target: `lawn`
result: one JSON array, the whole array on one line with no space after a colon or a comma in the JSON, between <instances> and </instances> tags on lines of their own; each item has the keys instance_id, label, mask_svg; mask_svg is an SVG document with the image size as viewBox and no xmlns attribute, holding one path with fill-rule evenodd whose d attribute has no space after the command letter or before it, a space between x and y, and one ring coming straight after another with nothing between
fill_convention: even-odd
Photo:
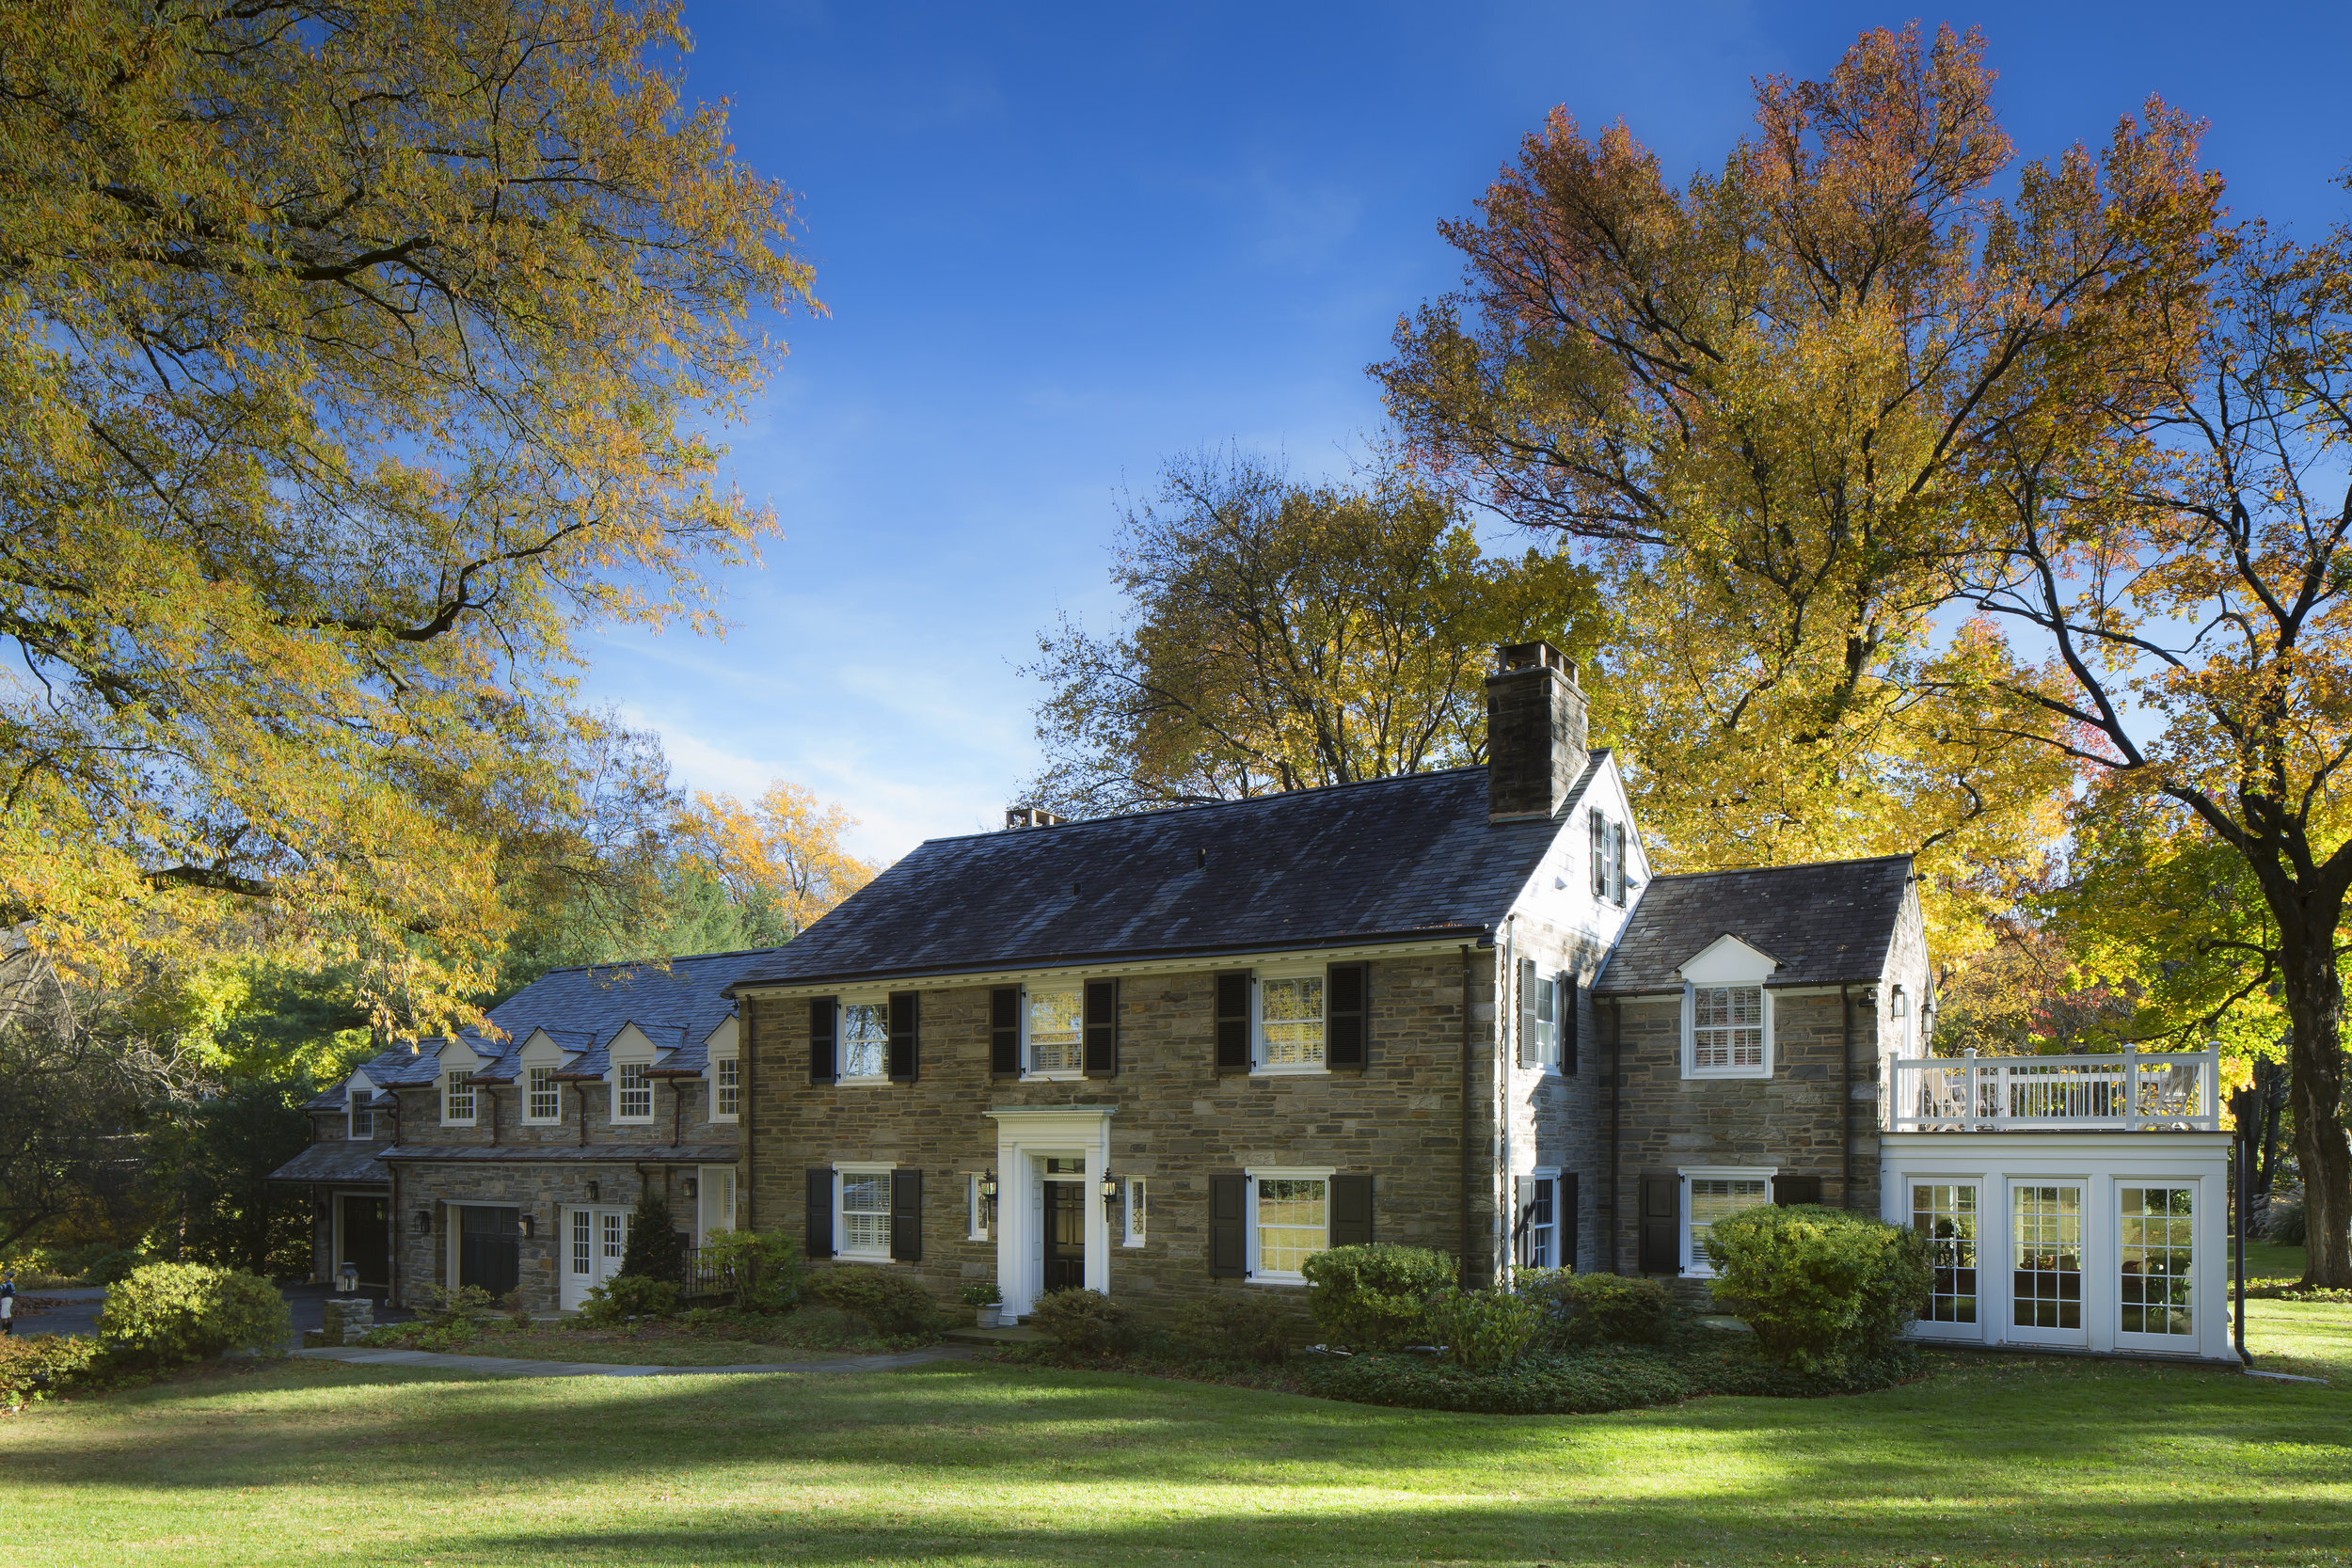
<instances>
[{"instance_id":1,"label":"lawn","mask_svg":"<svg viewBox=\"0 0 2352 1568\"><path fill-rule=\"evenodd\" d=\"M379 1329L369 1341L397 1348L413 1345L454 1354L600 1364L688 1367L824 1361L845 1356L890 1354L914 1342L880 1340L837 1312L823 1308L804 1308L787 1315L703 1326L656 1322L624 1328L595 1329L579 1324L532 1323L525 1327L495 1316L476 1323L472 1339L454 1343L421 1322Z\"/></svg>"},{"instance_id":2,"label":"lawn","mask_svg":"<svg viewBox=\"0 0 2352 1568\"><path fill-rule=\"evenodd\" d=\"M1863 1398L1807 1402L1722 1400L1601 1418L1492 1418L1382 1411L1215 1386L959 1362L858 1376L517 1380L306 1362L227 1371L0 1421L0 1559L17 1564L528 1563L737 1564L1324 1563L2352 1563L2352 1308L2257 1301L2249 1310L2258 1354L2289 1351L2333 1385L2285 1384L2198 1369L2034 1358L1944 1357L1932 1381Z\"/></svg>"}]
</instances>

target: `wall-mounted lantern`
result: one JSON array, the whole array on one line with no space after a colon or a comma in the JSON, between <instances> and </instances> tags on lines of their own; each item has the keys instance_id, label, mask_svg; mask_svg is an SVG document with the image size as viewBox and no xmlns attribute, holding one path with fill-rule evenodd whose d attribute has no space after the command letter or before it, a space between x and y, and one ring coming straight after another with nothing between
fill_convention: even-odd
<instances>
[{"instance_id":1,"label":"wall-mounted lantern","mask_svg":"<svg viewBox=\"0 0 2352 1568\"><path fill-rule=\"evenodd\" d=\"M1103 1201L1106 1222L1112 1217L1120 1188L1119 1180L1106 1170L1099 1182L1099 1192Z\"/></svg>"},{"instance_id":2,"label":"wall-mounted lantern","mask_svg":"<svg viewBox=\"0 0 2352 1568\"><path fill-rule=\"evenodd\" d=\"M522 1235L528 1239L535 1237L535 1215L526 1212L521 1217Z\"/></svg>"},{"instance_id":3,"label":"wall-mounted lantern","mask_svg":"<svg viewBox=\"0 0 2352 1568\"><path fill-rule=\"evenodd\" d=\"M588 1201L593 1204L600 1201L600 1182L595 1180L590 1180L586 1184Z\"/></svg>"},{"instance_id":4,"label":"wall-mounted lantern","mask_svg":"<svg viewBox=\"0 0 2352 1568\"><path fill-rule=\"evenodd\" d=\"M982 1176L978 1185L978 1191L983 1206L983 1224L993 1226L995 1215L998 1183L995 1172L992 1168Z\"/></svg>"},{"instance_id":5,"label":"wall-mounted lantern","mask_svg":"<svg viewBox=\"0 0 2352 1568\"><path fill-rule=\"evenodd\" d=\"M689 1177L684 1180L683 1185L684 1195L689 1201L698 1199L699 1194L699 1186L698 1178Z\"/></svg>"},{"instance_id":6,"label":"wall-mounted lantern","mask_svg":"<svg viewBox=\"0 0 2352 1568\"><path fill-rule=\"evenodd\" d=\"M419 1236L425 1236L431 1234L433 1227L433 1216L430 1209L420 1208L414 1212L413 1220L414 1233Z\"/></svg>"},{"instance_id":7,"label":"wall-mounted lantern","mask_svg":"<svg viewBox=\"0 0 2352 1568\"><path fill-rule=\"evenodd\" d=\"M1909 998L1905 988L1900 984L1893 986L1891 999L1891 1016L1896 1019L1907 1018L1909 1012Z\"/></svg>"}]
</instances>

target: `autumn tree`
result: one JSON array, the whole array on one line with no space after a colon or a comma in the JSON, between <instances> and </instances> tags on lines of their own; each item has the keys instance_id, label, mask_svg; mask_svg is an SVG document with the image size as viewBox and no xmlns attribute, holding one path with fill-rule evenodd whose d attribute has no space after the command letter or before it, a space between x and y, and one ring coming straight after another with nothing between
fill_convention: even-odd
<instances>
[{"instance_id":1,"label":"autumn tree","mask_svg":"<svg viewBox=\"0 0 2352 1568\"><path fill-rule=\"evenodd\" d=\"M810 789L779 780L748 805L728 795L698 792L678 821L677 841L681 867L707 879L739 914L745 927L770 942L788 940L871 880L881 868L850 853L842 837L857 821L838 805L821 805Z\"/></svg>"},{"instance_id":2,"label":"autumn tree","mask_svg":"<svg viewBox=\"0 0 2352 1568\"><path fill-rule=\"evenodd\" d=\"M76 967L245 942L313 969L343 963L378 1026L421 1033L468 1014L508 924L498 834L517 792L574 787L548 758L583 621L710 625L709 570L748 560L767 515L721 484L708 428L756 388L776 354L755 313L808 303L809 271L787 250L786 193L735 161L720 109L681 104L675 62L687 42L674 0L345 0L26 1L0 8L0 626L18 673L0 693L0 915Z\"/></svg>"},{"instance_id":3,"label":"autumn tree","mask_svg":"<svg viewBox=\"0 0 2352 1568\"><path fill-rule=\"evenodd\" d=\"M1394 356L1374 370L1423 471L1526 526L1584 542L1628 633L1605 653L1599 718L1626 740L1645 816L1677 868L1921 850L1942 937L1965 942L1978 922L1950 904L1955 884L2024 857L2051 831L2068 777L2045 755L1982 742L1984 719L1963 683L1924 684L1910 677L1942 659L1999 665L1998 646L1980 636L1947 644L1937 619L1983 526L1974 494L2007 429L2078 407L2145 357L2151 321L2199 286L2217 190L2194 166L2190 127L2161 105L2120 129L2105 151L2024 165L2007 199L1994 194L2014 153L1994 110L1980 39L1944 31L1926 46L1916 30L1866 32L1823 82L1758 81L1756 129L1719 166L1677 186L1624 125L1589 138L1558 111L1489 187L1476 217L1441 226L1467 263L1463 289L1398 323ZM1975 907L2001 901L1995 885L1968 890Z\"/></svg>"},{"instance_id":4,"label":"autumn tree","mask_svg":"<svg viewBox=\"0 0 2352 1568\"><path fill-rule=\"evenodd\" d=\"M1155 496L1128 512L1111 577L1130 605L1131 624L1105 637L1067 620L1041 638L1041 657L1027 672L1050 687L1037 712L1049 766L1030 789L1039 801L1073 816L1203 802L1476 764L1485 759L1485 685L1496 643L1543 638L1580 652L1596 643L1601 612L1586 571L1536 550L1515 562L1488 558L1457 509L1430 490L1393 479L1364 487L1297 484L1263 462L1229 453L1171 463Z\"/></svg>"}]
</instances>

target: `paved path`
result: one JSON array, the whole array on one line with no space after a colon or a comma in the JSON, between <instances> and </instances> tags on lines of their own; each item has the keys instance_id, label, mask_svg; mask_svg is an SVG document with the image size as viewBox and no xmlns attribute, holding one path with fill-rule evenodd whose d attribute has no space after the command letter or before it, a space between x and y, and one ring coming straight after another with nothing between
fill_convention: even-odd
<instances>
[{"instance_id":1,"label":"paved path","mask_svg":"<svg viewBox=\"0 0 2352 1568\"><path fill-rule=\"evenodd\" d=\"M891 1354L840 1357L818 1361L706 1366L619 1365L528 1359L360 1347L323 1347L292 1352L296 1356L358 1364L447 1369L520 1376L608 1376L612 1377L771 1373L842 1373L892 1370L943 1360L969 1358L974 1352L950 1346Z\"/></svg>"}]
</instances>

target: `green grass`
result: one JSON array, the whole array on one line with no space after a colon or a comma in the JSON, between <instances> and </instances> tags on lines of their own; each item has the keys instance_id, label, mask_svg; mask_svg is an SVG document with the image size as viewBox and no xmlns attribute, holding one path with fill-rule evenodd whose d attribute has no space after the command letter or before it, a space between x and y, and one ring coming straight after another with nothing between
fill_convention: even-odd
<instances>
[{"instance_id":1,"label":"green grass","mask_svg":"<svg viewBox=\"0 0 2352 1568\"><path fill-rule=\"evenodd\" d=\"M11 1564L702 1564L1364 1563L2308 1564L2352 1562L2352 1308L2258 1301L2250 1308L2257 1351L2338 1380L2328 1387L2248 1379L2217 1370L2037 1357L1940 1356L1933 1380L1867 1397L1804 1402L1722 1400L1599 1418L1474 1418L1378 1410L1211 1386L959 1362L861 1376L514 1380L304 1361L221 1372L0 1420L0 1560Z\"/></svg>"},{"instance_id":2,"label":"green grass","mask_svg":"<svg viewBox=\"0 0 2352 1568\"><path fill-rule=\"evenodd\" d=\"M883 1342L858 1338L846 1343L836 1340L713 1338L653 1329L639 1333L594 1331L545 1325L523 1331L491 1324L472 1342L448 1347L451 1354L599 1364L698 1367L827 1360L846 1355L887 1354L892 1348Z\"/></svg>"}]
</instances>

